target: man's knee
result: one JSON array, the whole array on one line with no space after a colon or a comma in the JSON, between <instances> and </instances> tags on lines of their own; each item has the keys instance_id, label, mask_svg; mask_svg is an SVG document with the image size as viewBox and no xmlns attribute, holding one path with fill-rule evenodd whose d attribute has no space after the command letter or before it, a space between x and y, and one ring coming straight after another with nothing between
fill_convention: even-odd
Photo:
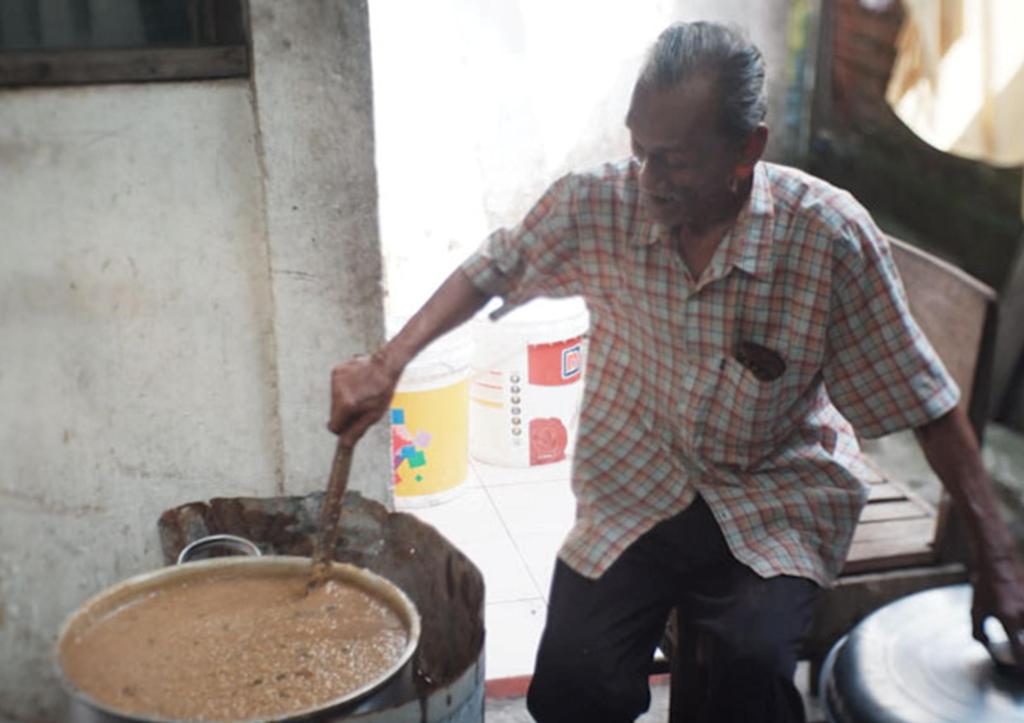
<instances>
[{"instance_id":1,"label":"man's knee","mask_svg":"<svg viewBox=\"0 0 1024 723\"><path fill-rule=\"evenodd\" d=\"M759 687L763 685L773 685L780 680L792 680L802 644L804 625L796 620L782 620L780 615L780 620L747 620L745 625L737 625L715 631L711 641L712 665L717 678L731 681L730 685L745 687Z\"/></svg>"},{"instance_id":2,"label":"man's knee","mask_svg":"<svg viewBox=\"0 0 1024 723\"><path fill-rule=\"evenodd\" d=\"M784 640L769 636L755 634L744 636L723 646L717 651L722 669L734 676L750 677L755 679L790 678L794 675L797 658L797 650L792 641Z\"/></svg>"},{"instance_id":3,"label":"man's knee","mask_svg":"<svg viewBox=\"0 0 1024 723\"><path fill-rule=\"evenodd\" d=\"M527 709L538 723L570 723L574 721L621 723L633 720L649 708L650 697L646 676L615 669L615 665L602 663L590 655L582 654L576 659L539 661L527 694Z\"/></svg>"},{"instance_id":4,"label":"man's knee","mask_svg":"<svg viewBox=\"0 0 1024 723\"><path fill-rule=\"evenodd\" d=\"M738 637L727 644L718 643L713 649L711 676L711 693L706 713L706 720L752 723L799 723L805 720L802 699L793 682L797 655L790 641L781 641L776 635L754 635Z\"/></svg>"},{"instance_id":5,"label":"man's knee","mask_svg":"<svg viewBox=\"0 0 1024 723\"><path fill-rule=\"evenodd\" d=\"M750 673L771 677L792 678L802 643L811 622L813 608L818 592L818 587L809 581L798 578L774 578L759 583L759 595L747 595L743 597L761 601L742 604L728 617L727 624L717 626L716 657L720 657L724 666L744 675Z\"/></svg>"}]
</instances>

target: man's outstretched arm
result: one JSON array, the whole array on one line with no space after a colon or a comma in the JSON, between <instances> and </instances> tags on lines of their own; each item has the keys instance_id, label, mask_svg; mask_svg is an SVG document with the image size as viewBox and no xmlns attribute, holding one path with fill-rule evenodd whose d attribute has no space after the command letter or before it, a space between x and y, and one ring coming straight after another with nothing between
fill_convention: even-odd
<instances>
[{"instance_id":1,"label":"man's outstretched arm","mask_svg":"<svg viewBox=\"0 0 1024 723\"><path fill-rule=\"evenodd\" d=\"M958 407L945 415L914 430L929 463L949 493L967 526L973 560L972 579L974 587L974 601L972 611L973 632L976 639L986 641L982 623L989 615L997 618L1003 625L1009 638L1018 667L1024 670L1024 644L1018 637L1024 630L1024 572L1015 550L1015 543L999 512L992 483L983 465L977 440L966 414Z\"/></svg>"}]
</instances>

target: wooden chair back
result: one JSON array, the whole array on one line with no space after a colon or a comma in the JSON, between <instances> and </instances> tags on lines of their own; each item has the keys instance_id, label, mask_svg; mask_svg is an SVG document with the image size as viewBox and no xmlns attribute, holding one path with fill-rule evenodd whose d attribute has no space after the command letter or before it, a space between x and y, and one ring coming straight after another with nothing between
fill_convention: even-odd
<instances>
[{"instance_id":1,"label":"wooden chair back","mask_svg":"<svg viewBox=\"0 0 1024 723\"><path fill-rule=\"evenodd\" d=\"M890 236L893 257L905 288L912 314L961 390L961 404L969 416L976 435L981 442L988 415L996 333L997 296L992 289L960 269L920 249ZM942 491L932 543L936 563L966 559L967 551L963 531L957 516L953 513L949 496Z\"/></svg>"},{"instance_id":2,"label":"wooden chair back","mask_svg":"<svg viewBox=\"0 0 1024 723\"><path fill-rule=\"evenodd\" d=\"M893 257L903 283L911 311L920 327L961 389L961 403L967 411L980 440L988 407L988 391L995 335L995 294L986 286L955 267L900 240L890 238ZM902 480L893 478L883 465L877 469L881 480L871 484L869 501L860 518L843 571L844 575L867 573L964 560L967 553L962 527L952 509L949 496L940 492L938 507L924 501Z\"/></svg>"},{"instance_id":3,"label":"wooden chair back","mask_svg":"<svg viewBox=\"0 0 1024 723\"><path fill-rule=\"evenodd\" d=\"M895 238L889 237L893 256L905 288L912 314L961 389L962 401L980 438L987 413L995 329L996 295L992 289L956 267L924 251Z\"/></svg>"}]
</instances>

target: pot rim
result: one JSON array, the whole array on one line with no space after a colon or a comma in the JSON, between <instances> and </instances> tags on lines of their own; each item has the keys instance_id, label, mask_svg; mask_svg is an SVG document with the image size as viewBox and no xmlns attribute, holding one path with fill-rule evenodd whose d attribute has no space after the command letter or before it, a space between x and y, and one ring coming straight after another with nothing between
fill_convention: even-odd
<instances>
[{"instance_id":1,"label":"pot rim","mask_svg":"<svg viewBox=\"0 0 1024 723\"><path fill-rule=\"evenodd\" d=\"M120 709L98 701L77 686L64 670L61 659L61 650L71 630L76 624L88 625L83 619L113 599L115 603L101 613L109 613L131 599L133 592L137 595L182 578L203 577L219 571L237 568L265 568L282 571L308 570L312 562L309 557L275 555L259 557L227 557L191 562L142 573L109 586L91 597L68 615L59 631L53 651L52 662L62 686L68 694L109 715L152 723L179 723L177 719L145 716ZM271 720L288 721L303 719L359 700L390 681L410 660L418 647L421 631L421 620L414 603L397 585L374 572L352 564L334 561L330 564L328 579L353 581L366 592L390 605L406 626L408 637L405 649L392 665L376 678L344 695L316 706L290 711L283 716L275 716ZM254 723L268 719L244 719L237 723Z\"/></svg>"}]
</instances>

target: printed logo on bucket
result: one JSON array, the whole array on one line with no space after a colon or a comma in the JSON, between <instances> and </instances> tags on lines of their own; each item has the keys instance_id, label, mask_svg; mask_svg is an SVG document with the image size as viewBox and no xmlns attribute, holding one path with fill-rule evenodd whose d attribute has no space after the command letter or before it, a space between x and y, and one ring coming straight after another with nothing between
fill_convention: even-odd
<instances>
[{"instance_id":1,"label":"printed logo on bucket","mask_svg":"<svg viewBox=\"0 0 1024 723\"><path fill-rule=\"evenodd\" d=\"M528 380L531 385L556 386L572 384L578 382L581 376L583 361L583 341L581 336L559 342L528 345Z\"/></svg>"},{"instance_id":2,"label":"printed logo on bucket","mask_svg":"<svg viewBox=\"0 0 1024 723\"><path fill-rule=\"evenodd\" d=\"M580 373L582 362L582 352L580 344L577 344L562 351L562 358L561 373L562 379L569 379L574 377Z\"/></svg>"}]
</instances>

